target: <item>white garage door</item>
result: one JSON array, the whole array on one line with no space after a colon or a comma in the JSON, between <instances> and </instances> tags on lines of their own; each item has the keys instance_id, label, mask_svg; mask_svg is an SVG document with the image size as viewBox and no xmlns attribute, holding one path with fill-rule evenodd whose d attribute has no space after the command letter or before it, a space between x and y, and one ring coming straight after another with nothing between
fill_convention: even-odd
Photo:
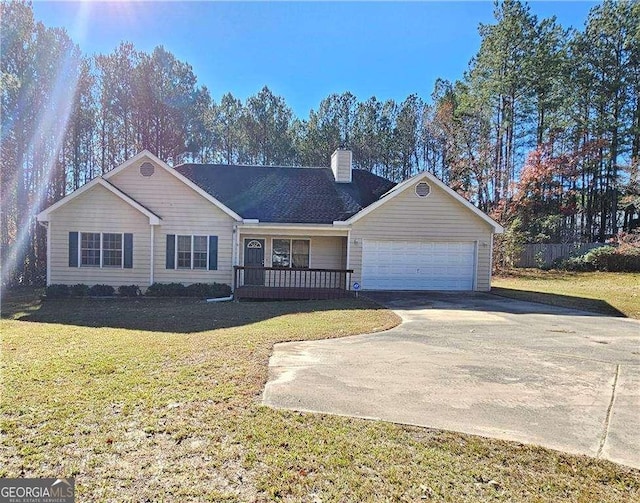
<instances>
[{"instance_id":1,"label":"white garage door","mask_svg":"<svg viewBox=\"0 0 640 503\"><path fill-rule=\"evenodd\" d=\"M377 241L363 240L362 288L373 290L473 290L474 284L475 254L475 242L419 242Z\"/></svg>"}]
</instances>

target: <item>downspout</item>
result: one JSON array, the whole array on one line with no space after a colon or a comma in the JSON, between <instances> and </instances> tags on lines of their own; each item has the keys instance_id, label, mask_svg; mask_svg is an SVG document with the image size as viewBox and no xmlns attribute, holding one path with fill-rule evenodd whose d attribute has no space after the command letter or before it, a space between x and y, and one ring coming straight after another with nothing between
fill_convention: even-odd
<instances>
[{"instance_id":1,"label":"downspout","mask_svg":"<svg viewBox=\"0 0 640 503\"><path fill-rule=\"evenodd\" d=\"M207 304L208 303L215 302L223 302L232 301L234 297L232 294L231 296L219 298L210 298L206 299Z\"/></svg>"},{"instance_id":2,"label":"downspout","mask_svg":"<svg viewBox=\"0 0 640 503\"><path fill-rule=\"evenodd\" d=\"M50 222L47 222L47 249L46 254L47 260L46 281L48 287L51 283L51 226Z\"/></svg>"},{"instance_id":3,"label":"downspout","mask_svg":"<svg viewBox=\"0 0 640 503\"><path fill-rule=\"evenodd\" d=\"M478 291L478 277L479 255L479 241L475 239L474 248L474 268L472 286L473 291Z\"/></svg>"},{"instance_id":4,"label":"downspout","mask_svg":"<svg viewBox=\"0 0 640 503\"><path fill-rule=\"evenodd\" d=\"M351 240L351 230L349 227L347 234L346 260L346 264L345 269L349 270L350 262ZM353 277L349 276L350 280L348 285L346 285L348 291L352 290L351 289L351 284L353 281ZM348 274L349 273L345 273L345 278Z\"/></svg>"},{"instance_id":5,"label":"downspout","mask_svg":"<svg viewBox=\"0 0 640 503\"><path fill-rule=\"evenodd\" d=\"M232 291L236 290L235 289L236 273L234 266L238 265L239 259L239 231L238 224L234 224L232 232L232 276L231 281Z\"/></svg>"},{"instance_id":6,"label":"downspout","mask_svg":"<svg viewBox=\"0 0 640 503\"><path fill-rule=\"evenodd\" d=\"M239 232L237 224L233 224L232 237L232 266L234 266L238 265L238 243L237 245L238 240L238 236Z\"/></svg>"},{"instance_id":7,"label":"downspout","mask_svg":"<svg viewBox=\"0 0 640 503\"><path fill-rule=\"evenodd\" d=\"M150 285L154 284L154 265L155 259L154 252L155 230L155 225L151 224L150 241Z\"/></svg>"},{"instance_id":8,"label":"downspout","mask_svg":"<svg viewBox=\"0 0 640 503\"><path fill-rule=\"evenodd\" d=\"M347 237L346 258L346 265L345 269L349 269L350 261L351 240L351 229L348 229Z\"/></svg>"},{"instance_id":9,"label":"downspout","mask_svg":"<svg viewBox=\"0 0 640 503\"><path fill-rule=\"evenodd\" d=\"M48 287L51 283L51 230L50 221L38 221L39 224L46 228L46 284Z\"/></svg>"},{"instance_id":10,"label":"downspout","mask_svg":"<svg viewBox=\"0 0 640 503\"><path fill-rule=\"evenodd\" d=\"M494 234L492 231L491 235L490 244L490 248L489 279L489 292L491 289L492 274L493 268L493 262Z\"/></svg>"}]
</instances>

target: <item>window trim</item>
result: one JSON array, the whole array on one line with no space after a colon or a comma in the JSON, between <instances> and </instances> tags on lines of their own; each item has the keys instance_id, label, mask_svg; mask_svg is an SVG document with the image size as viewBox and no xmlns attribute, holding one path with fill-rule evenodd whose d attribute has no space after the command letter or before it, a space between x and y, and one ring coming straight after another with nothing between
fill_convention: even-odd
<instances>
[{"instance_id":1,"label":"window trim","mask_svg":"<svg viewBox=\"0 0 640 503\"><path fill-rule=\"evenodd\" d=\"M176 234L175 251L174 249L175 259L175 269L177 270L179 269L188 270L192 269L193 261L193 235L185 235L187 234L180 235ZM181 266L179 264L179 243L181 237L190 237L190 247L189 251L190 259L190 263L189 267Z\"/></svg>"},{"instance_id":2,"label":"window trim","mask_svg":"<svg viewBox=\"0 0 640 503\"><path fill-rule=\"evenodd\" d=\"M271 237L271 243L270 257L271 267L275 267L273 264L273 252L274 248L273 244L274 240L280 240L289 242L289 264L287 267L283 267L279 266L278 268L286 269L289 268L289 269L293 268L293 260L292 245L292 241L296 240L299 241L307 241L309 244L309 250L308 254L309 260L309 264L306 269L311 269L311 238L303 237Z\"/></svg>"},{"instance_id":3,"label":"window trim","mask_svg":"<svg viewBox=\"0 0 640 503\"><path fill-rule=\"evenodd\" d=\"M125 252L124 248L125 234L124 232L105 232L83 231L78 231L78 264L77 268L89 268L124 269L124 258ZM99 253L99 265L83 264L82 251L82 234L97 234L100 236ZM121 246L120 250L121 252L121 258L120 265L104 265L104 234L112 234L121 236L120 242Z\"/></svg>"},{"instance_id":4,"label":"window trim","mask_svg":"<svg viewBox=\"0 0 640 503\"><path fill-rule=\"evenodd\" d=\"M192 234L175 234L174 265L174 270L186 270L207 271L209 270L210 250L210 235ZM181 237L190 237L190 267L182 267L178 265L178 244ZM195 237L201 237L206 239L206 258L205 267L194 267L194 257L195 249L194 251Z\"/></svg>"},{"instance_id":5,"label":"window trim","mask_svg":"<svg viewBox=\"0 0 640 503\"><path fill-rule=\"evenodd\" d=\"M124 233L109 232L107 233L101 233L101 249L100 258L101 268L124 268ZM104 244L104 234L120 235L120 254L121 256L120 265L104 265L104 252L105 251ZM112 249L108 251L113 251Z\"/></svg>"},{"instance_id":6,"label":"window trim","mask_svg":"<svg viewBox=\"0 0 640 503\"><path fill-rule=\"evenodd\" d=\"M191 264L193 270L209 270L209 242L210 240L208 235L192 235L192 243ZM205 263L204 267L195 267L195 252L196 254L195 245L195 238L198 237L204 238L206 245L206 254ZM197 253L202 253L201 251Z\"/></svg>"},{"instance_id":7,"label":"window trim","mask_svg":"<svg viewBox=\"0 0 640 503\"><path fill-rule=\"evenodd\" d=\"M80 231L78 238L78 268L102 268L102 232L90 232L86 231L84 232ZM83 264L83 257L82 253L83 247L82 248L83 234L99 234L99 245L98 249L99 255L99 264Z\"/></svg>"}]
</instances>

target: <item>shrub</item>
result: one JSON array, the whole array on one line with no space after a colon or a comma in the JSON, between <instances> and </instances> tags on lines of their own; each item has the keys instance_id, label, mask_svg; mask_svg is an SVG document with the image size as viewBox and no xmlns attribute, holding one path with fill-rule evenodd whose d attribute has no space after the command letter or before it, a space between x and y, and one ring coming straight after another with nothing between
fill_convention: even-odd
<instances>
[{"instance_id":1,"label":"shrub","mask_svg":"<svg viewBox=\"0 0 640 503\"><path fill-rule=\"evenodd\" d=\"M115 294L115 290L113 286L102 284L97 284L90 287L88 291L88 296L101 297L112 296Z\"/></svg>"},{"instance_id":2,"label":"shrub","mask_svg":"<svg viewBox=\"0 0 640 503\"><path fill-rule=\"evenodd\" d=\"M214 298L227 297L231 295L231 289L229 285L217 283L195 283L186 287L186 294L191 297L206 298Z\"/></svg>"},{"instance_id":3,"label":"shrub","mask_svg":"<svg viewBox=\"0 0 640 503\"><path fill-rule=\"evenodd\" d=\"M522 252L525 239L525 234L522 229L522 223L520 219L516 218L509 224L505 226L505 233L494 235L494 245L493 262L492 267L496 270L512 268L517 265L518 259ZM499 218L496 214L494 217Z\"/></svg>"},{"instance_id":4,"label":"shrub","mask_svg":"<svg viewBox=\"0 0 640 503\"><path fill-rule=\"evenodd\" d=\"M611 246L604 246L596 248L589 251L583 256L584 260L592 265L595 270L604 271L608 271L607 264L610 256L616 252L615 248Z\"/></svg>"},{"instance_id":5,"label":"shrub","mask_svg":"<svg viewBox=\"0 0 640 503\"><path fill-rule=\"evenodd\" d=\"M84 284L74 284L76 285L72 285L69 289L70 291L70 295L74 297L83 297L88 295L89 288L88 285Z\"/></svg>"},{"instance_id":6,"label":"shrub","mask_svg":"<svg viewBox=\"0 0 640 503\"><path fill-rule=\"evenodd\" d=\"M603 269L598 269L614 272L640 272L640 251L634 251L628 250L626 251L616 250L616 252L606 255L601 258L601 262L603 263Z\"/></svg>"},{"instance_id":7,"label":"shrub","mask_svg":"<svg viewBox=\"0 0 640 503\"><path fill-rule=\"evenodd\" d=\"M193 283L195 284L188 285L185 289L185 294L190 297L206 298L209 297L209 290L210 292L209 284L203 283Z\"/></svg>"},{"instance_id":8,"label":"shrub","mask_svg":"<svg viewBox=\"0 0 640 503\"><path fill-rule=\"evenodd\" d=\"M586 261L584 256L572 257L565 259L557 259L554 261L553 268L562 270L582 272L587 271L591 271L595 270L594 266L590 263Z\"/></svg>"},{"instance_id":9,"label":"shrub","mask_svg":"<svg viewBox=\"0 0 640 503\"><path fill-rule=\"evenodd\" d=\"M540 263L542 264L535 266L539 269L543 271L548 271L552 269L553 269L553 264L547 263Z\"/></svg>"},{"instance_id":10,"label":"shrub","mask_svg":"<svg viewBox=\"0 0 640 503\"><path fill-rule=\"evenodd\" d=\"M182 297L184 296L202 298L212 298L227 297L231 295L231 289L229 285L217 283L195 283L186 287L180 283L170 283L166 284L160 283L153 283L146 291L145 295L159 297Z\"/></svg>"},{"instance_id":11,"label":"shrub","mask_svg":"<svg viewBox=\"0 0 640 503\"><path fill-rule=\"evenodd\" d=\"M230 297L232 294L232 290L230 286L226 284L216 283L211 284L212 289L210 292L209 298L213 298Z\"/></svg>"},{"instance_id":12,"label":"shrub","mask_svg":"<svg viewBox=\"0 0 640 503\"><path fill-rule=\"evenodd\" d=\"M46 287L46 297L51 299L64 298L70 296L70 290L68 285L60 284L52 284Z\"/></svg>"},{"instance_id":13,"label":"shrub","mask_svg":"<svg viewBox=\"0 0 640 503\"><path fill-rule=\"evenodd\" d=\"M170 283L166 284L160 283L154 283L150 285L146 292L146 296L165 297L173 297L186 296L186 290L185 286L180 283Z\"/></svg>"},{"instance_id":14,"label":"shrub","mask_svg":"<svg viewBox=\"0 0 640 503\"><path fill-rule=\"evenodd\" d=\"M554 266L560 269L571 271L591 271L628 272L640 272L640 248L629 246L622 246L617 249L611 246L603 246L598 248L593 249L581 256L569 258L565 260L554 262Z\"/></svg>"},{"instance_id":15,"label":"shrub","mask_svg":"<svg viewBox=\"0 0 640 503\"><path fill-rule=\"evenodd\" d=\"M118 287L118 295L125 297L136 297L141 295L140 288L136 285L122 285Z\"/></svg>"}]
</instances>

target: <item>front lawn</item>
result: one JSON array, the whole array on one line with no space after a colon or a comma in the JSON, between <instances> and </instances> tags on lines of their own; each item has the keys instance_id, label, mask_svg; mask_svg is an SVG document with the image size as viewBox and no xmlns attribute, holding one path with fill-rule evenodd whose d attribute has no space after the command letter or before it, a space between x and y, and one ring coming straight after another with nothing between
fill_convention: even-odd
<instances>
[{"instance_id":1,"label":"front lawn","mask_svg":"<svg viewBox=\"0 0 640 503\"><path fill-rule=\"evenodd\" d=\"M611 463L530 446L472 436L366 420L269 409L259 403L273 344L279 341L333 337L386 329L400 321L393 313L361 300L306 302L208 304L187 299L79 300L36 302L27 295L20 299L4 297L2 328L0 477L75 476L79 501L307 501L311 502L410 501L640 501L640 472Z\"/></svg>"},{"instance_id":2,"label":"front lawn","mask_svg":"<svg viewBox=\"0 0 640 503\"><path fill-rule=\"evenodd\" d=\"M510 297L596 312L609 315L625 316L640 319L640 273L581 272L551 271L544 271L537 269L514 269L492 278L492 293Z\"/></svg>"}]
</instances>

